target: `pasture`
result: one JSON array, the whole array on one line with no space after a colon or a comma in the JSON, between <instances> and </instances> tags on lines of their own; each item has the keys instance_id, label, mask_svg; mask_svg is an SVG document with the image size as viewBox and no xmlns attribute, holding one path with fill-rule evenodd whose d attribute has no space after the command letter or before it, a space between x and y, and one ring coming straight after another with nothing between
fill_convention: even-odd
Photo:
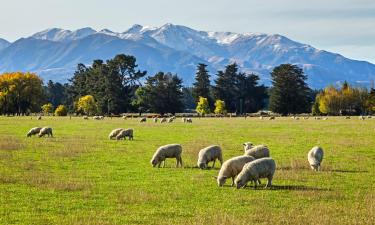
<instances>
[{"instance_id":1,"label":"pasture","mask_svg":"<svg viewBox=\"0 0 375 225\"><path fill-rule=\"evenodd\" d=\"M149 120L144 124L135 119L107 118L101 121L78 118L46 117L39 121L28 117L0 117L0 224L226 224L375 224L375 118L361 121L356 117L349 120L339 117L331 117L327 120L293 120L289 118L277 118L273 121L256 118L216 118L194 119L192 124L182 123L180 118L169 124L156 124ZM243 154L242 143L247 141L257 144L266 144L270 149L272 158L276 160L277 168L271 189L263 189L266 179L262 179L262 185L255 190L251 187L237 190L230 186L230 180L220 189L213 177L217 175L220 163L216 162L216 169L199 170L196 166L198 152L202 148L215 143L222 147L224 159ZM175 159L167 159L165 168L153 168L149 162L154 152L159 146L179 142L183 148L182 156L184 168L175 168ZM325 153L321 172L313 172L307 162L307 152L315 145L323 146ZM108 135L111 130L120 127L134 129L134 141L123 141L109 140ZM51 126L54 131L54 138L26 137L27 130L36 126Z\"/></svg>"}]
</instances>

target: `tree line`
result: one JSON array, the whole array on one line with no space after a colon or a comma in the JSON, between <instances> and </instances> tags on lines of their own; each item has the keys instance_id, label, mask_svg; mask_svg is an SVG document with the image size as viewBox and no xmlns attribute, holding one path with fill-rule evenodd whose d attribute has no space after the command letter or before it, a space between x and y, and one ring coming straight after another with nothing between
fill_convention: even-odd
<instances>
[{"instance_id":1,"label":"tree line","mask_svg":"<svg viewBox=\"0 0 375 225\"><path fill-rule=\"evenodd\" d=\"M340 89L330 86L320 91L316 91L309 88L306 82L307 78L302 69L295 65L285 64L275 67L271 73L272 87L267 87L259 83L259 76L253 73L247 73L239 71L238 65L234 63L228 65L222 70L217 71L216 77L213 81L205 64L198 64L195 76L195 81L191 87L184 87L182 79L176 74L165 72L159 72L154 75L147 75L148 72L139 70L135 57L121 54L108 61L94 60L90 67L79 63L73 77L65 84L49 81L44 86L40 77L32 73L5 73L0 76L0 113L21 115L36 112L42 112L46 114L66 115L72 113L91 115L98 114L118 114L130 112L144 113L148 112L161 114L183 112L197 112L202 115L211 113L220 114L231 113L242 114L258 112L259 110L266 109L283 115L305 113L336 115L372 113L375 108L375 93L374 89L355 88L346 83Z\"/></svg>"}]
</instances>

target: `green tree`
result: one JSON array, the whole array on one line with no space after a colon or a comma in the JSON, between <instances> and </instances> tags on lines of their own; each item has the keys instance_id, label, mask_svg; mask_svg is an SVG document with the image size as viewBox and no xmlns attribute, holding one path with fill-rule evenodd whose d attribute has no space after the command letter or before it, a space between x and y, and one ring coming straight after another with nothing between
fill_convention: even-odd
<instances>
[{"instance_id":1,"label":"green tree","mask_svg":"<svg viewBox=\"0 0 375 225\"><path fill-rule=\"evenodd\" d=\"M53 106L55 108L60 105L66 102L65 90L65 86L58 82L54 83L53 81L49 80L46 87L45 86L46 92L47 101L51 103Z\"/></svg>"},{"instance_id":2,"label":"green tree","mask_svg":"<svg viewBox=\"0 0 375 225\"><path fill-rule=\"evenodd\" d=\"M217 114L225 114L225 102L221 100L216 100L215 105L215 109L214 113Z\"/></svg>"},{"instance_id":3,"label":"green tree","mask_svg":"<svg viewBox=\"0 0 375 225\"><path fill-rule=\"evenodd\" d=\"M300 113L307 112L311 109L310 90L305 81L307 80L307 76L304 74L302 69L295 65L287 64L283 64L279 66L274 68L271 74L272 82L273 88L272 86L269 105L269 109L274 112L279 113L283 115Z\"/></svg>"},{"instance_id":4,"label":"green tree","mask_svg":"<svg viewBox=\"0 0 375 225\"><path fill-rule=\"evenodd\" d=\"M55 112L55 116L67 116L67 109L64 105L60 105L56 108Z\"/></svg>"},{"instance_id":5,"label":"green tree","mask_svg":"<svg viewBox=\"0 0 375 225\"><path fill-rule=\"evenodd\" d=\"M196 109L197 113L203 116L210 113L209 102L208 104L208 99L201 96L200 95L197 105Z\"/></svg>"},{"instance_id":6,"label":"green tree","mask_svg":"<svg viewBox=\"0 0 375 225\"><path fill-rule=\"evenodd\" d=\"M48 104L44 104L41 108L44 115L48 115L48 114L53 112L53 105L50 103L46 103Z\"/></svg>"},{"instance_id":7,"label":"green tree","mask_svg":"<svg viewBox=\"0 0 375 225\"><path fill-rule=\"evenodd\" d=\"M237 79L238 73L237 74L238 68L236 63L226 66L224 73L223 71L218 71L217 78L215 81L214 93L214 97L217 99L222 99L226 104L227 110L230 112L235 112L236 110L236 105L238 93Z\"/></svg>"},{"instance_id":8,"label":"green tree","mask_svg":"<svg viewBox=\"0 0 375 225\"><path fill-rule=\"evenodd\" d=\"M236 111L241 114L246 113L251 113L256 112L265 107L265 100L268 98L266 86L258 84L259 76L252 74L239 73L237 76L237 104Z\"/></svg>"},{"instance_id":9,"label":"green tree","mask_svg":"<svg viewBox=\"0 0 375 225\"><path fill-rule=\"evenodd\" d=\"M87 95L80 98L79 99L77 103L77 110L78 112L82 112L86 114L87 115L95 115L93 114L97 113L98 109L97 103L95 101L94 97L90 95Z\"/></svg>"},{"instance_id":10,"label":"green tree","mask_svg":"<svg viewBox=\"0 0 375 225\"><path fill-rule=\"evenodd\" d=\"M207 99L208 101L210 105L211 105L213 101L210 92L211 85L210 84L210 75L208 74L207 65L201 63L201 64L198 65L197 70L195 77L195 82L193 83L193 87L192 91L195 102L198 102L200 97L208 98Z\"/></svg>"}]
</instances>

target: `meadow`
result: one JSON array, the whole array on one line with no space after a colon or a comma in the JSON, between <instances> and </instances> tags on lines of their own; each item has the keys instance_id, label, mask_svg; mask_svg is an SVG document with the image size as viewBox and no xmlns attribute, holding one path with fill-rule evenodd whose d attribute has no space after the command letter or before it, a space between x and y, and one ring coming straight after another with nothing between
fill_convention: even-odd
<instances>
[{"instance_id":1,"label":"meadow","mask_svg":"<svg viewBox=\"0 0 375 225\"><path fill-rule=\"evenodd\" d=\"M107 118L103 121L85 120L81 118L45 117L39 121L30 117L0 117L0 224L192 224L359 224L375 224L375 119L360 121L357 117L347 120L341 117L331 117L327 120L293 120L289 118L277 118L273 121L250 118L210 118L194 119L192 124L182 123L179 118L172 124L154 124L151 120L141 124L135 119ZM263 189L266 180L255 190L251 187L238 190L230 186L230 180L220 189L213 177L217 175L219 162L214 169L200 170L196 167L197 156L200 149L214 143L222 146L224 159L243 154L242 143L247 141L267 145L277 166L272 189ZM165 168L153 168L149 162L154 152L159 146L179 142L183 147L184 168L175 168L175 159L167 159ZM315 144L323 147L325 154L320 173L312 171L307 162L307 153ZM134 141L117 141L108 139L109 132L117 127L134 128ZM54 131L54 138L26 137L27 130L36 126L51 126Z\"/></svg>"}]
</instances>

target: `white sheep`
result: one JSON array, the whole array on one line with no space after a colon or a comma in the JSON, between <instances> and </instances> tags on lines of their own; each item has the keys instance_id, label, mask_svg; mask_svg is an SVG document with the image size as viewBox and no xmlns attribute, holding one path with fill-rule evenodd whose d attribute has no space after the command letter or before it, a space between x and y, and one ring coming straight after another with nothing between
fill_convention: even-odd
<instances>
[{"instance_id":1,"label":"white sheep","mask_svg":"<svg viewBox=\"0 0 375 225\"><path fill-rule=\"evenodd\" d=\"M260 116L259 119L262 120L265 118L262 116Z\"/></svg>"},{"instance_id":2,"label":"white sheep","mask_svg":"<svg viewBox=\"0 0 375 225\"><path fill-rule=\"evenodd\" d=\"M40 127L33 127L35 128L31 128L27 134L27 137L30 137L39 133L42 128Z\"/></svg>"},{"instance_id":3,"label":"white sheep","mask_svg":"<svg viewBox=\"0 0 375 225\"><path fill-rule=\"evenodd\" d=\"M308 152L308 161L310 165L310 166L313 170L318 171L320 170L321 163L323 159L323 154L324 156L323 149L321 147L315 146Z\"/></svg>"},{"instance_id":4,"label":"white sheep","mask_svg":"<svg viewBox=\"0 0 375 225\"><path fill-rule=\"evenodd\" d=\"M127 120L127 116L125 114L124 116L123 114L122 119Z\"/></svg>"},{"instance_id":5,"label":"white sheep","mask_svg":"<svg viewBox=\"0 0 375 225\"><path fill-rule=\"evenodd\" d=\"M244 144L243 142L244 150L245 152L253 147L254 147L253 143L251 142L245 142Z\"/></svg>"},{"instance_id":6,"label":"white sheep","mask_svg":"<svg viewBox=\"0 0 375 225\"><path fill-rule=\"evenodd\" d=\"M244 155L252 156L253 157L257 159L263 158L270 157L270 152L268 147L264 145L256 145L258 146L254 146L249 149L245 149L245 151Z\"/></svg>"},{"instance_id":7,"label":"white sheep","mask_svg":"<svg viewBox=\"0 0 375 225\"><path fill-rule=\"evenodd\" d=\"M234 184L234 180L236 176L240 173L242 169L245 164L254 160L255 160L255 158L251 156L238 156L230 159L226 161L222 164L221 168L217 177L215 177L217 181L217 183L219 187L223 186L228 178L232 178L232 187Z\"/></svg>"},{"instance_id":8,"label":"white sheep","mask_svg":"<svg viewBox=\"0 0 375 225\"><path fill-rule=\"evenodd\" d=\"M153 119L154 123L157 123L158 122L158 118L156 117L154 118Z\"/></svg>"},{"instance_id":9,"label":"white sheep","mask_svg":"<svg viewBox=\"0 0 375 225\"><path fill-rule=\"evenodd\" d=\"M185 123L187 118L183 117L182 117L181 121L184 123Z\"/></svg>"},{"instance_id":10,"label":"white sheep","mask_svg":"<svg viewBox=\"0 0 375 225\"><path fill-rule=\"evenodd\" d=\"M40 137L42 137L46 135L49 137L51 137L49 136L53 137L52 128L48 127L43 127L40 131L38 135Z\"/></svg>"},{"instance_id":11,"label":"white sheep","mask_svg":"<svg viewBox=\"0 0 375 225\"><path fill-rule=\"evenodd\" d=\"M187 118L186 121L188 123L192 123L192 119L191 118Z\"/></svg>"},{"instance_id":12,"label":"white sheep","mask_svg":"<svg viewBox=\"0 0 375 225\"><path fill-rule=\"evenodd\" d=\"M261 159L257 159L251 162L245 164L242 170L238 175L235 180L235 184L237 189L241 188L242 187L246 187L247 183L250 181L254 182L254 188L258 187L257 186L257 182L261 178L265 178L269 179L265 187L270 187L272 184L272 180L276 169L276 165L275 161L271 158L263 158Z\"/></svg>"},{"instance_id":13,"label":"white sheep","mask_svg":"<svg viewBox=\"0 0 375 225\"><path fill-rule=\"evenodd\" d=\"M127 138L128 136L129 140L133 140L133 129L129 128L130 129L124 129L120 131L116 137L117 140L123 139L126 140L126 136Z\"/></svg>"},{"instance_id":14,"label":"white sheep","mask_svg":"<svg viewBox=\"0 0 375 225\"><path fill-rule=\"evenodd\" d=\"M166 118L162 118L160 122L163 123L167 122L167 119Z\"/></svg>"},{"instance_id":15,"label":"white sheep","mask_svg":"<svg viewBox=\"0 0 375 225\"><path fill-rule=\"evenodd\" d=\"M125 129L121 128L118 128L113 130L112 130L109 135L109 138L110 140L114 138L123 130Z\"/></svg>"},{"instance_id":16,"label":"white sheep","mask_svg":"<svg viewBox=\"0 0 375 225\"><path fill-rule=\"evenodd\" d=\"M142 123L147 121L147 118L146 117L142 117L139 122Z\"/></svg>"},{"instance_id":17,"label":"white sheep","mask_svg":"<svg viewBox=\"0 0 375 225\"><path fill-rule=\"evenodd\" d=\"M221 146L213 145L200 150L198 156L198 160L197 164L200 169L205 169L208 167L208 163L212 161L213 161L212 169L213 168L214 168L216 160L219 160L222 166L223 162L222 151L220 147Z\"/></svg>"},{"instance_id":18,"label":"white sheep","mask_svg":"<svg viewBox=\"0 0 375 225\"><path fill-rule=\"evenodd\" d=\"M179 164L181 168L182 166L182 159L181 155L182 151L182 146L179 144L171 144L163 146L162 146L157 149L153 156L151 160L151 164L152 164L154 168L157 164L159 168L161 164L163 161L163 167L165 167L165 162L166 158L176 158L177 164L176 162L176 166L177 168Z\"/></svg>"},{"instance_id":19,"label":"white sheep","mask_svg":"<svg viewBox=\"0 0 375 225\"><path fill-rule=\"evenodd\" d=\"M365 120L365 117L363 116L359 116L359 120Z\"/></svg>"}]
</instances>

